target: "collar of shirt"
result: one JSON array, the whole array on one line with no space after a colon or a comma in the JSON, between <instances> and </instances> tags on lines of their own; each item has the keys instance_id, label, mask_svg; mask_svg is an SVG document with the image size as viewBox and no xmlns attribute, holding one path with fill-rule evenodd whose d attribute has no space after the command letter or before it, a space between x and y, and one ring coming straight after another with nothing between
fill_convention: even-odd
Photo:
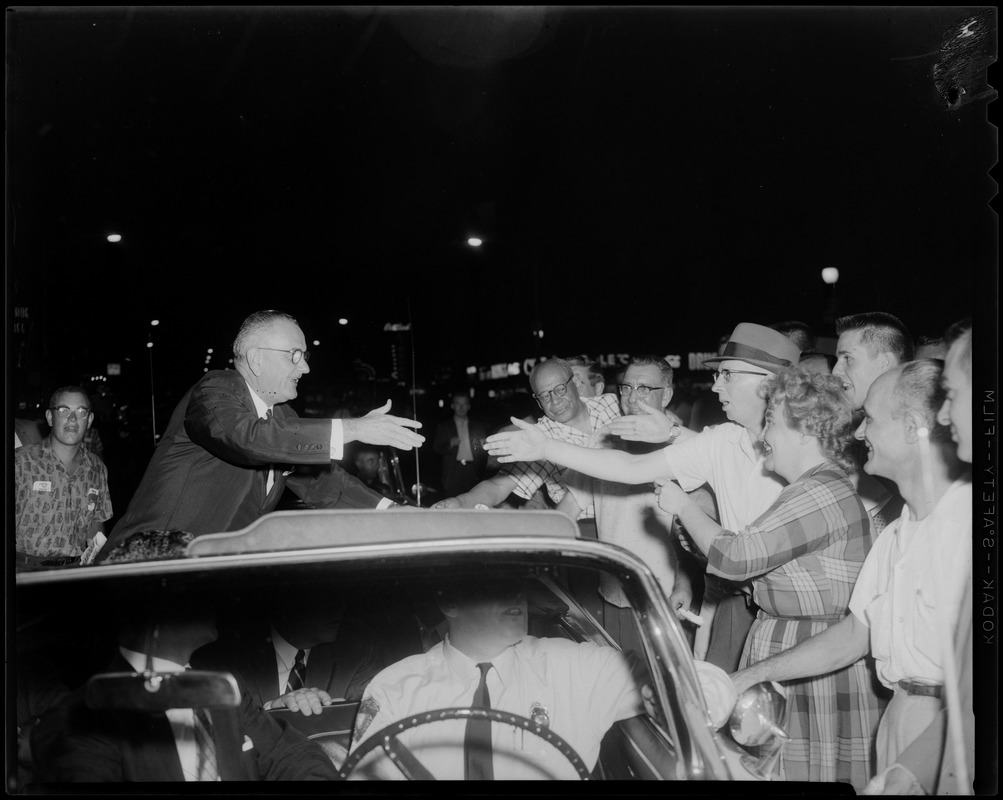
<instances>
[{"instance_id":1,"label":"collar of shirt","mask_svg":"<svg viewBox=\"0 0 1003 800\"><path fill-rule=\"evenodd\" d=\"M50 434L42 439L40 443L41 453L43 457L59 467L63 471L65 472L62 462L56 454L52 447L52 439ZM94 464L93 460L89 450L86 446L81 446L77 449L75 460L78 467L91 468ZM79 471L74 469L74 476Z\"/></svg>"},{"instance_id":2,"label":"collar of shirt","mask_svg":"<svg viewBox=\"0 0 1003 800\"><path fill-rule=\"evenodd\" d=\"M554 421L545 415L536 423L553 438L574 443L578 441L589 442L588 446L594 446L593 439L597 431L606 424L621 416L619 403L614 394L604 394L594 398L581 398L587 409L591 429L590 433L584 433L575 428L564 423Z\"/></svg>"},{"instance_id":3,"label":"collar of shirt","mask_svg":"<svg viewBox=\"0 0 1003 800\"><path fill-rule=\"evenodd\" d=\"M145 672L148 655L120 646L119 650L121 654L136 672ZM158 657L153 657L152 662L152 669L157 672L173 672L184 671L189 665L182 665L172 661Z\"/></svg>"},{"instance_id":4,"label":"collar of shirt","mask_svg":"<svg viewBox=\"0 0 1003 800\"><path fill-rule=\"evenodd\" d=\"M296 654L299 649L283 638L276 629L272 625L271 630L271 639L275 651L280 672L284 670L288 681L288 675L291 671L295 663L295 658ZM308 661L310 649L304 649L304 665ZM286 681L282 681L282 687L283 689Z\"/></svg>"},{"instance_id":5,"label":"collar of shirt","mask_svg":"<svg viewBox=\"0 0 1003 800\"><path fill-rule=\"evenodd\" d=\"M263 419L266 417L267 413L273 407L268 405L261 399L250 385L244 378L247 385L253 402L259 418Z\"/></svg>"},{"instance_id":6,"label":"collar of shirt","mask_svg":"<svg viewBox=\"0 0 1003 800\"><path fill-rule=\"evenodd\" d=\"M480 671L476 665L481 661L475 661L452 645L447 633L443 643L443 657L450 670L463 682L475 687L480 678ZM515 649L518 643L507 648L497 656L489 660L494 669L488 675L494 674L503 690L513 678L515 663Z\"/></svg>"}]
</instances>

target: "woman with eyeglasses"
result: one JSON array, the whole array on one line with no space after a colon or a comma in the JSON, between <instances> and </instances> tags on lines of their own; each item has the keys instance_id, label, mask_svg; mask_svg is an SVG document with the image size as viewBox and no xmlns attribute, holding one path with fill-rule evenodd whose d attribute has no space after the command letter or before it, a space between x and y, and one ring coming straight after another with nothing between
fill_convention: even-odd
<instances>
[{"instance_id":1,"label":"woman with eyeglasses","mask_svg":"<svg viewBox=\"0 0 1003 800\"><path fill-rule=\"evenodd\" d=\"M678 486L662 478L655 482L661 508L677 515L691 538L708 559L707 572L734 581L752 580L755 600L760 609L745 644L740 665L743 669L815 635L845 617L856 578L875 537L870 519L848 476L854 465L847 452L853 438L852 410L837 378L790 367L767 380L761 389L768 405L762 438L767 467L789 482L769 509L750 525L739 531L725 530L705 514ZM802 781L845 781L862 790L873 773L872 755L878 722L885 703L874 692L877 681L865 657L848 667L814 679L786 681L788 718L784 727L791 738L784 746L778 768L784 779Z\"/></svg>"}]
</instances>

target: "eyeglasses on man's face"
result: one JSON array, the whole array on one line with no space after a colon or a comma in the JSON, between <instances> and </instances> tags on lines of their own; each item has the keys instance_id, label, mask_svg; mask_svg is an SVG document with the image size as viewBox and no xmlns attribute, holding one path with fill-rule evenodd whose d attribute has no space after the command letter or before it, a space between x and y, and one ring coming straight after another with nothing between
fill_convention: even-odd
<instances>
[{"instance_id":1,"label":"eyeglasses on man's face","mask_svg":"<svg viewBox=\"0 0 1003 800\"><path fill-rule=\"evenodd\" d=\"M762 377L769 377L769 373L741 370L720 369L713 372L715 383L719 380L726 384L730 382L732 375L741 374L756 375Z\"/></svg>"},{"instance_id":2,"label":"eyeglasses on man's face","mask_svg":"<svg viewBox=\"0 0 1003 800\"><path fill-rule=\"evenodd\" d=\"M542 406L551 402L553 398L564 398L567 394L569 385L573 379L573 375L565 382L555 387L552 390L535 393L532 395L538 404Z\"/></svg>"},{"instance_id":3,"label":"eyeglasses on man's face","mask_svg":"<svg viewBox=\"0 0 1003 800\"><path fill-rule=\"evenodd\" d=\"M289 354L294 365L303 360L308 362L310 358L310 353L308 350L294 349L289 350L283 349L262 347L258 347L257 349L278 352L283 352Z\"/></svg>"},{"instance_id":4,"label":"eyeglasses on man's face","mask_svg":"<svg viewBox=\"0 0 1003 800\"><path fill-rule=\"evenodd\" d=\"M91 412L91 408L81 407L74 409L64 405L59 406L50 408L51 411L55 412L60 419L68 419L71 414L79 420L86 419Z\"/></svg>"},{"instance_id":5,"label":"eyeglasses on man's face","mask_svg":"<svg viewBox=\"0 0 1003 800\"><path fill-rule=\"evenodd\" d=\"M641 384L637 385L633 385L628 383L621 383L618 388L621 396L629 396L633 391L641 400L647 400L652 392L667 388L662 386L653 387Z\"/></svg>"}]
</instances>

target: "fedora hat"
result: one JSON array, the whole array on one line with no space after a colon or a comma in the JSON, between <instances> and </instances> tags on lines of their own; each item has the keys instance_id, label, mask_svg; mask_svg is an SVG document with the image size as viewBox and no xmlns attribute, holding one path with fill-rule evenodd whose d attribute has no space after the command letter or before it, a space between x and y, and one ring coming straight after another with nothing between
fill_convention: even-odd
<instances>
[{"instance_id":1,"label":"fedora hat","mask_svg":"<svg viewBox=\"0 0 1003 800\"><path fill-rule=\"evenodd\" d=\"M739 360L762 368L774 373L783 368L798 365L801 350L786 336L768 327L751 323L740 323L734 330L720 355L704 360L704 364L718 363L727 360Z\"/></svg>"}]
</instances>

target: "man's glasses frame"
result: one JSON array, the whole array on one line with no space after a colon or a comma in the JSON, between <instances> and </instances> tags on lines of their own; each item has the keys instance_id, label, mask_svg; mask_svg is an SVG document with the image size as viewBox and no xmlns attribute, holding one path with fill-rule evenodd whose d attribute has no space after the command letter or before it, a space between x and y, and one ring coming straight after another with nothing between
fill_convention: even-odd
<instances>
[{"instance_id":1,"label":"man's glasses frame","mask_svg":"<svg viewBox=\"0 0 1003 800\"><path fill-rule=\"evenodd\" d=\"M86 407L78 407L74 409L64 405L52 407L48 410L55 412L60 419L68 419L71 414L79 420L87 418L91 414L91 409Z\"/></svg>"},{"instance_id":2,"label":"man's glasses frame","mask_svg":"<svg viewBox=\"0 0 1003 800\"><path fill-rule=\"evenodd\" d=\"M299 363L301 359L309 362L311 354L309 350L302 350L297 348L293 349L285 349L262 347L257 347L257 349L279 352L283 352L289 354L294 365Z\"/></svg>"},{"instance_id":3,"label":"man's glasses frame","mask_svg":"<svg viewBox=\"0 0 1003 800\"><path fill-rule=\"evenodd\" d=\"M567 394L569 385L574 379L573 374L566 382L554 387L554 389L538 393L533 393L533 397L541 407L551 402L552 396L558 398L564 398Z\"/></svg>"},{"instance_id":4,"label":"man's glasses frame","mask_svg":"<svg viewBox=\"0 0 1003 800\"><path fill-rule=\"evenodd\" d=\"M745 370L718 369L713 372L714 382L720 380L726 384L730 382L732 374L743 374L754 375L762 377L770 377L769 373L749 371Z\"/></svg>"},{"instance_id":5,"label":"man's glasses frame","mask_svg":"<svg viewBox=\"0 0 1003 800\"><path fill-rule=\"evenodd\" d=\"M667 388L663 386L654 387L641 384L635 386L628 383L622 383L618 385L619 394L622 396L627 396L632 392L636 393L639 398L646 400L652 392Z\"/></svg>"}]
</instances>

